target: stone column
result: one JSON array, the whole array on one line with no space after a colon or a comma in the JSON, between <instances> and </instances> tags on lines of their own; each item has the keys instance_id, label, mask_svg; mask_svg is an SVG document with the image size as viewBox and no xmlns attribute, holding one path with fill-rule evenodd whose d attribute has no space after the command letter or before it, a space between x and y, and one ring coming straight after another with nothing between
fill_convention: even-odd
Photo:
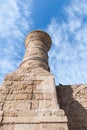
<instances>
[{"instance_id":1,"label":"stone column","mask_svg":"<svg viewBox=\"0 0 87 130\"><path fill-rule=\"evenodd\" d=\"M31 32L26 38L25 42L26 52L22 62L20 66L20 68L32 69L40 67L44 68L45 70L49 71L48 60L48 56L47 52L48 52L51 46L51 42L52 44L50 36L45 32L38 30Z\"/></svg>"},{"instance_id":2,"label":"stone column","mask_svg":"<svg viewBox=\"0 0 87 130\"><path fill-rule=\"evenodd\" d=\"M67 127L67 119L63 110L60 109L57 101L55 84L53 75L49 73L48 59L48 55L47 53L49 50L51 46L51 40L48 34L42 31L37 30L30 33L25 40L26 52L22 62L20 66L16 71L12 73L7 75L4 80L1 88L0 91L0 130L51 130L68 130Z\"/></svg>"}]
</instances>

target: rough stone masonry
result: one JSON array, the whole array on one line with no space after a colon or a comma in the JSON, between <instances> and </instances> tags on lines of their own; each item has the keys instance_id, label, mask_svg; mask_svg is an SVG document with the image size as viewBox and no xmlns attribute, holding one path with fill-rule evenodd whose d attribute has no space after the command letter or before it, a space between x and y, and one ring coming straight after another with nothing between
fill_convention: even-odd
<instances>
[{"instance_id":1,"label":"rough stone masonry","mask_svg":"<svg viewBox=\"0 0 87 130\"><path fill-rule=\"evenodd\" d=\"M38 30L31 32L27 37L25 41L26 52L25 53L23 60L18 69L14 72L7 75L4 80L0 88L0 130L87 130L87 85L58 86L55 85L54 78L52 74L50 74L50 69L48 63L48 54L47 54L51 46L52 42L50 36L45 32Z\"/></svg>"}]
</instances>

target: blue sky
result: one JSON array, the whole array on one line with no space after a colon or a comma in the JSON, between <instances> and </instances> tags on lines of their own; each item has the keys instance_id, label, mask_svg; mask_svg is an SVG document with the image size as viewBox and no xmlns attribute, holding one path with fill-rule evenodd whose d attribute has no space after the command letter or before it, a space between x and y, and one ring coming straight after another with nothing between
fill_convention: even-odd
<instances>
[{"instance_id":1,"label":"blue sky","mask_svg":"<svg viewBox=\"0 0 87 130\"><path fill-rule=\"evenodd\" d=\"M52 39L52 46L49 52L49 63L51 71L51 72L55 77L56 84L60 83L63 84L74 84L87 83L87 0L0 0L0 84L3 80L5 75L15 70L20 64L22 60L23 56L25 52L24 41L27 34L33 30L40 29L45 31L48 32Z\"/></svg>"}]
</instances>

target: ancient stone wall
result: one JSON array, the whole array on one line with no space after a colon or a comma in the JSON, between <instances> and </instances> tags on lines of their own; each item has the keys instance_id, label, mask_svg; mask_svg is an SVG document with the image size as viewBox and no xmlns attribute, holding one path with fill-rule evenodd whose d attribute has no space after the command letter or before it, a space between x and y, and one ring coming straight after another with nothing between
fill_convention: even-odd
<instances>
[{"instance_id":1,"label":"ancient stone wall","mask_svg":"<svg viewBox=\"0 0 87 130\"><path fill-rule=\"evenodd\" d=\"M68 129L71 130L87 130L87 84L82 84L78 85L69 85L61 86L57 86L57 89L58 101L60 105L60 108L64 110L66 115L67 115L68 123Z\"/></svg>"}]
</instances>

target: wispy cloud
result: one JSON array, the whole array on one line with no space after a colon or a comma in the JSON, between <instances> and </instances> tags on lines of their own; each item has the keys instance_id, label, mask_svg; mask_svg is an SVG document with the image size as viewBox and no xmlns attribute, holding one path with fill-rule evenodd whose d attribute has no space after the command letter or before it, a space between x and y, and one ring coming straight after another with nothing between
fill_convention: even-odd
<instances>
[{"instance_id":1,"label":"wispy cloud","mask_svg":"<svg viewBox=\"0 0 87 130\"><path fill-rule=\"evenodd\" d=\"M32 26L33 22L31 18L32 4L33 1L31 0L27 0L23 1L23 0L19 2L19 0L1 0L0 3L0 83L3 78L4 75L9 72L14 70L19 64L23 55L24 51L24 46L23 48L24 40L26 35L30 30L30 26Z\"/></svg>"},{"instance_id":2,"label":"wispy cloud","mask_svg":"<svg viewBox=\"0 0 87 130\"><path fill-rule=\"evenodd\" d=\"M49 53L50 57L49 61L50 61L51 72L55 75L56 81L56 83L70 84L81 83L87 83L87 44L87 0L73 0L70 5L68 5L65 9L64 7L65 16L65 20L63 19L62 18L61 23L59 23L57 18L53 18L51 22L48 26L47 30L51 36L53 41L53 45Z\"/></svg>"},{"instance_id":3,"label":"wispy cloud","mask_svg":"<svg viewBox=\"0 0 87 130\"><path fill-rule=\"evenodd\" d=\"M54 17L51 22L48 26L47 30L48 32L51 36L53 41L53 45L49 53L50 61L51 72L55 75L56 83L70 84L77 83L87 83L87 76L86 72L87 68L87 35L86 37L87 31L87 0L72 0L70 4L66 7L65 7L63 12L64 20L61 16L61 22L57 22L59 21L58 19ZM16 0L1 0L0 3L0 82L6 74L7 73L13 71L20 63L24 54L24 40L26 36L26 34L30 31L31 27L33 24L33 20L31 19L32 9L33 0L24 0L26 1L20 0L22 1Z\"/></svg>"}]
</instances>

